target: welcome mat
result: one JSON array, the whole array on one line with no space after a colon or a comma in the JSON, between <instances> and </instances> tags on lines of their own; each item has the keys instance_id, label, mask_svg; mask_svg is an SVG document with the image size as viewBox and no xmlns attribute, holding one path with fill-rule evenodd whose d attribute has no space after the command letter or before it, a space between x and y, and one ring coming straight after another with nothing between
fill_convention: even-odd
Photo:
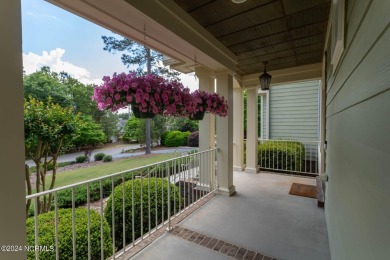
<instances>
[{"instance_id":1,"label":"welcome mat","mask_svg":"<svg viewBox=\"0 0 390 260\"><path fill-rule=\"evenodd\" d=\"M312 185L301 184L299 183L293 183L289 192L289 194L299 196L314 198L316 198L317 192L317 187Z\"/></svg>"}]
</instances>

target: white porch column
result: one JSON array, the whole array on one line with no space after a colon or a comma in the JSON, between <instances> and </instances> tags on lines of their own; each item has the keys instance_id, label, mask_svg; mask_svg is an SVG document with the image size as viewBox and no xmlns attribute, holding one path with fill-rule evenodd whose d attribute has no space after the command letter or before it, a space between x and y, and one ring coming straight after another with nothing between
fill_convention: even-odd
<instances>
[{"instance_id":1,"label":"white porch column","mask_svg":"<svg viewBox=\"0 0 390 260\"><path fill-rule=\"evenodd\" d=\"M258 153L257 149L258 143L258 92L256 87L252 89L247 89L247 118L246 153L246 166L245 171L249 173L259 173L258 166Z\"/></svg>"},{"instance_id":2,"label":"white porch column","mask_svg":"<svg viewBox=\"0 0 390 260\"><path fill-rule=\"evenodd\" d=\"M206 113L203 120L199 120L199 150L202 151L208 150L215 147L215 116L210 114L211 113ZM215 92L215 77L214 72L206 68L200 66L195 68L195 73L198 78L199 82L199 90L207 91L212 93ZM200 171L199 182L197 189L201 189L210 190L210 180L212 180L211 174L213 171L211 162L212 158L211 157L204 161Z\"/></svg>"},{"instance_id":3,"label":"white porch column","mask_svg":"<svg viewBox=\"0 0 390 260\"><path fill-rule=\"evenodd\" d=\"M234 195L235 191L235 187L233 184L233 113L234 109L233 102L233 79L232 75L228 72L222 72L217 74L217 91L220 95L225 97L228 102L229 108L229 112L227 117L217 117L217 145L218 149L217 156L217 182L218 186L216 193L228 196Z\"/></svg>"},{"instance_id":4,"label":"white porch column","mask_svg":"<svg viewBox=\"0 0 390 260\"><path fill-rule=\"evenodd\" d=\"M244 133L244 121L243 119L244 115L243 99L242 90L237 81L233 79L233 86L234 84L233 93L233 116L234 120L233 129L233 171L243 171L245 167L244 166L243 140L244 138L243 131Z\"/></svg>"},{"instance_id":5,"label":"white porch column","mask_svg":"<svg viewBox=\"0 0 390 260\"><path fill-rule=\"evenodd\" d=\"M206 113L203 120L199 120L199 147L200 151L208 150L215 147L215 116L208 113ZM196 67L196 71L195 73L199 81L199 90L203 90L209 92L215 92L215 76L213 72L203 67Z\"/></svg>"},{"instance_id":6,"label":"white porch column","mask_svg":"<svg viewBox=\"0 0 390 260\"><path fill-rule=\"evenodd\" d=\"M0 35L2 36L1 47L0 72L0 117L1 121L0 134L0 160L1 170L0 193L1 203L0 226L0 245L15 245L22 246L26 245L25 193L24 166L24 135L23 131L24 127L23 116L23 90L22 77L23 73L22 64L22 44L21 5L20 1L7 0L5 1L0 1ZM0 249L0 259L27 259L26 252L5 252Z\"/></svg>"}]
</instances>

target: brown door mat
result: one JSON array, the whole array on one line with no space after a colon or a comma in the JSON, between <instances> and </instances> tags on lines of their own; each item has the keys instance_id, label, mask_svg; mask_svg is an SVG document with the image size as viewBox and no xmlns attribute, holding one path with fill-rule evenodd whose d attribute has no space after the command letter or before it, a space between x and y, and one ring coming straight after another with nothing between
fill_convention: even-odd
<instances>
[{"instance_id":1,"label":"brown door mat","mask_svg":"<svg viewBox=\"0 0 390 260\"><path fill-rule=\"evenodd\" d=\"M316 186L303 184L297 183L293 183L289 192L289 194L293 195L306 197L315 198L317 197L317 188Z\"/></svg>"}]
</instances>

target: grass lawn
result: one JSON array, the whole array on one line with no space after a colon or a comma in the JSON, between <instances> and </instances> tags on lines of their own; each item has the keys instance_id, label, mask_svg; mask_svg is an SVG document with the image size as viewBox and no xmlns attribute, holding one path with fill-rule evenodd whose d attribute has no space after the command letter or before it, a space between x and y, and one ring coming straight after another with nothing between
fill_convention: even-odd
<instances>
[{"instance_id":1,"label":"grass lawn","mask_svg":"<svg viewBox=\"0 0 390 260\"><path fill-rule=\"evenodd\" d=\"M95 178L139 167L180 156L180 153L171 153L169 154L157 154L147 158L138 157L119 160L101 164L100 165L72 170L57 173L55 187L59 187ZM50 183L52 175L48 175L46 178L46 183Z\"/></svg>"}]
</instances>

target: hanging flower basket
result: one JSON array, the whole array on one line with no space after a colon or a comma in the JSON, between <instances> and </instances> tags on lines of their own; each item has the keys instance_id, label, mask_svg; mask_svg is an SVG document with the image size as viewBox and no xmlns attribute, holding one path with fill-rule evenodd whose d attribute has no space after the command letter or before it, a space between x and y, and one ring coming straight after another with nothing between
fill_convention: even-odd
<instances>
[{"instance_id":1,"label":"hanging flower basket","mask_svg":"<svg viewBox=\"0 0 390 260\"><path fill-rule=\"evenodd\" d=\"M155 113L154 115L153 113L148 111L149 112L144 112L140 111L138 107L134 106L132 106L132 109L134 117L139 118L145 119L149 118L153 118L155 117Z\"/></svg>"},{"instance_id":2,"label":"hanging flower basket","mask_svg":"<svg viewBox=\"0 0 390 260\"><path fill-rule=\"evenodd\" d=\"M133 109L134 116L140 118L152 118L157 114L169 116L188 116L188 107L190 107L192 102L192 97L189 89L184 87L181 83L175 80L169 80L157 75L151 74L140 76L133 72L128 74L123 73L119 74L115 74L111 77L104 77L101 86L95 86L93 98L97 102L99 110L110 109L112 112L130 105L134 108L136 107L139 109Z\"/></svg>"},{"instance_id":3,"label":"hanging flower basket","mask_svg":"<svg viewBox=\"0 0 390 260\"><path fill-rule=\"evenodd\" d=\"M220 96L216 93L211 93L201 90L197 90L191 93L192 99L191 105L188 110L189 119L198 120L202 120L205 112L206 112L222 117L226 117L228 113L228 105L226 101L223 96Z\"/></svg>"},{"instance_id":4,"label":"hanging flower basket","mask_svg":"<svg viewBox=\"0 0 390 260\"><path fill-rule=\"evenodd\" d=\"M193 114L188 118L191 120L203 120L205 113L205 111L199 111Z\"/></svg>"},{"instance_id":5,"label":"hanging flower basket","mask_svg":"<svg viewBox=\"0 0 390 260\"><path fill-rule=\"evenodd\" d=\"M201 90L197 90L192 93L179 82L175 80L169 80L157 75L151 74L140 76L133 72L127 74L123 73L119 74L114 73L112 77L103 77L103 83L99 86L95 86L94 93L92 99L96 101L100 110L110 109L113 112L132 104L134 116L138 118L152 118L157 114L168 116L172 116L187 117L194 120L202 120L205 112L222 117L226 117L228 113L228 106L227 101L216 93L211 93Z\"/></svg>"}]
</instances>

